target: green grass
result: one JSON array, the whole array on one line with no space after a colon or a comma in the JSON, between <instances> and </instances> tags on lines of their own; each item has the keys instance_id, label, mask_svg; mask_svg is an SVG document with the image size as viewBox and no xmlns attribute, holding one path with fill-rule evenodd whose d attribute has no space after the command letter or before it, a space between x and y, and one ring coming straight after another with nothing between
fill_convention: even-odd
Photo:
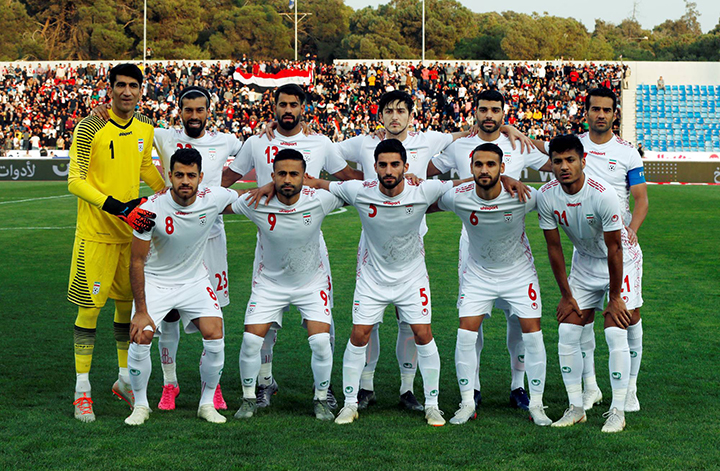
<instances>
[{"instance_id":1,"label":"green grass","mask_svg":"<svg viewBox=\"0 0 720 471\"><path fill-rule=\"evenodd\" d=\"M301 468L324 469L699 469L720 468L720 415L717 404L719 346L718 231L720 227L720 189L712 187L650 187L651 212L639 234L644 253L644 356L639 382L640 413L628 414L626 432L608 437L600 431L608 401L588 413L588 422L568 429L538 428L528 421L526 414L508 407L509 365L503 316L494 316L485 323L486 342L482 358L483 403L478 419L462 427L427 427L422 415L397 409L399 377L395 354L396 323L389 309L381 333L381 356L375 382L379 403L350 427L318 422L311 415L310 351L296 311L291 312L275 348L274 372L281 387L270 408L246 423L232 419L219 427L195 419L199 388L198 358L202 348L200 336L182 336L177 369L182 390L176 412L155 411L144 427L130 428L122 424L129 410L109 392L117 373L112 326L112 302L101 313L91 378L98 421L85 425L73 419L71 406L74 381L72 327L77 309L65 300L77 205L62 183L0 183L0 245L3 254L0 299L2 350L0 361L0 469L294 469ZM450 418L460 400L454 368L459 220L452 214L429 215L430 233L425 237L433 300L433 326L442 361L440 406ZM222 385L232 415L239 404L238 355L241 341L244 309L249 293L256 230L245 220L233 215L227 219L232 304L226 310L226 366ZM343 351L352 325L350 315L360 223L354 208L326 219L323 229L330 253L334 278L337 337L333 382L336 391L341 391ZM528 233L536 256L544 308L544 336L549 359L545 397L549 417L558 419L567 402L558 367L555 307L559 297L547 260L543 238L533 216L528 217ZM607 347L598 322L596 363L599 385L608 398ZM160 365L154 348L150 403L158 403L161 382ZM14 200L59 196L19 203ZM422 395L419 374L414 389Z\"/></svg>"}]
</instances>

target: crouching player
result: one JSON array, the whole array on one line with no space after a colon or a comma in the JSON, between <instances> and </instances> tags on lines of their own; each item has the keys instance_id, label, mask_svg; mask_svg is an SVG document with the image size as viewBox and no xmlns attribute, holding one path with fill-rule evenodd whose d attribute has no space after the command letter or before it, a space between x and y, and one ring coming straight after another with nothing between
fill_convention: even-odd
<instances>
[{"instance_id":1,"label":"crouching player","mask_svg":"<svg viewBox=\"0 0 720 471\"><path fill-rule=\"evenodd\" d=\"M208 238L218 216L238 198L237 192L222 187L198 188L202 180L202 157L196 149L178 149L171 157L169 175L172 188L169 192L154 195L142 207L157 214L157 225L150 231L142 234L134 232L131 253L130 279L134 299L128 364L135 403L134 411L124 422L129 425L141 425L148 419L151 411L147 397L147 388L152 368L150 355L151 343L158 324L170 310L175 309L179 312L187 333L199 330L203 337L204 350L200 361L201 395L197 416L210 422L223 423L227 420L214 409L213 399L224 364L224 346L222 312L215 293L209 281L203 258Z\"/></svg>"},{"instance_id":2,"label":"crouching player","mask_svg":"<svg viewBox=\"0 0 720 471\"><path fill-rule=\"evenodd\" d=\"M551 425L559 428L586 421L581 385L583 362L581 350L581 337L584 324L588 323L592 312L603 309L604 296L608 295L608 303L603 313L606 340L609 348L610 381L612 388L612 403L606 417L602 432L621 432L625 426L624 410L630 371L630 356L627 328L631 320L629 311L641 305L642 299L637 291L623 291L625 279L629 286L637 286L641 274L642 254L630 244L622 219L620 204L611 186L601 179L584 174L585 161L583 144L576 136L566 135L555 138L550 144L550 158L556 179L541 187L538 200L540 224L546 238L551 266L562 296L556 312L559 325L558 353L562 374L570 404L563 417ZM575 248L570 277L566 276L565 262L558 229L558 225L562 227Z\"/></svg>"}]
</instances>

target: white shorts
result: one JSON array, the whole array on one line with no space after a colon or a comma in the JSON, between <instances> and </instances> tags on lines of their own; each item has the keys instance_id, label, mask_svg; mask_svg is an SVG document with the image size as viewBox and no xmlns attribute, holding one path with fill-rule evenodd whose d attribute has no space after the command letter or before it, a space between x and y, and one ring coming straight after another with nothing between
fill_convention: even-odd
<instances>
[{"instance_id":1,"label":"white shorts","mask_svg":"<svg viewBox=\"0 0 720 471\"><path fill-rule=\"evenodd\" d=\"M295 288L276 284L261 276L257 277L257 281L253 287L245 314L245 325L272 323L275 328L282 328L283 309L291 304L297 307L301 314L302 321L315 321L330 324L332 320L330 298L328 293L326 276L325 272L319 272L307 285Z\"/></svg>"},{"instance_id":2,"label":"white shorts","mask_svg":"<svg viewBox=\"0 0 720 471\"><path fill-rule=\"evenodd\" d=\"M603 259L585 256L575 251L573 255L572 266L568 280L573 296L581 310L590 309L603 310L605 300L609 294L609 279L607 259ZM621 295L629 311L641 307L643 303L642 294L642 271L643 257L638 245L634 247L638 249L631 254L637 258L630 260L625 260L623 266L623 275Z\"/></svg>"},{"instance_id":3,"label":"white shorts","mask_svg":"<svg viewBox=\"0 0 720 471\"><path fill-rule=\"evenodd\" d=\"M468 317L484 315L490 316L493 304L505 306L511 311L511 315L515 315L520 318L541 318L542 308L537 272L532 268L521 271L510 278L497 277L484 271L473 263L468 263L463 274L462 289L457 302L460 317Z\"/></svg>"},{"instance_id":4,"label":"white shorts","mask_svg":"<svg viewBox=\"0 0 720 471\"><path fill-rule=\"evenodd\" d=\"M394 304L398 311L400 321L409 324L430 324L432 315L430 287L427 273L411 281L390 286L381 286L361 275L357 280L354 294L353 311L353 325L372 325L382 322L385 309L390 304Z\"/></svg>"},{"instance_id":5,"label":"white shorts","mask_svg":"<svg viewBox=\"0 0 720 471\"><path fill-rule=\"evenodd\" d=\"M204 255L204 262L208 271L210 283L216 294L220 307L226 307L229 303L228 272L226 238L224 229L219 235L208 239Z\"/></svg>"},{"instance_id":6,"label":"white shorts","mask_svg":"<svg viewBox=\"0 0 720 471\"><path fill-rule=\"evenodd\" d=\"M156 285L146 280L145 287L146 306L148 312L159 332L161 323L170 310L175 309L179 312L186 333L193 333L199 330L191 321L202 317L223 317L222 311L214 291L208 280L201 280L195 283L169 287ZM133 301L132 316L137 311Z\"/></svg>"}]
</instances>

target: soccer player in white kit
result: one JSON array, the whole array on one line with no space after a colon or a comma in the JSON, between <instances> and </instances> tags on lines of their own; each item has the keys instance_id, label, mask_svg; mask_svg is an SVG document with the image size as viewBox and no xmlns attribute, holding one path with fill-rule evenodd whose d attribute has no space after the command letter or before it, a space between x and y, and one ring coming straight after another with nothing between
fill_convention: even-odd
<instances>
[{"instance_id":1,"label":"soccer player in white kit","mask_svg":"<svg viewBox=\"0 0 720 471\"><path fill-rule=\"evenodd\" d=\"M242 199L231 206L234 212L246 216L257 225L260 251L254 265L252 289L245 316L245 329L240 355L240 366L243 400L235 418L251 418L257 411L256 381L261 367L261 349L264 338L272 326L282 327L283 308L289 304L295 305L300 311L312 352L311 365L315 384L314 408L315 416L320 420L333 420L334 416L327 400L333 361L329 332L332 318L327 276L326 258L321 256L320 227L325 216L344 205L343 201L326 191L303 187L306 164L302 153L294 149L283 149L275 156L272 176L277 196L266 205L262 204L255 208Z\"/></svg>"},{"instance_id":2,"label":"soccer player in white kit","mask_svg":"<svg viewBox=\"0 0 720 471\"><path fill-rule=\"evenodd\" d=\"M361 374L365 363L367 346L373 326L382 321L385 309L391 302L397 307L400 320L410 325L414 335L418 357L418 365L423 379L425 396L425 418L430 425L440 426L446 423L438 406L440 359L431 329L431 303L429 281L425 264L424 250L420 228L426 210L446 191L459 182L423 181L416 185L405 182L404 174L408 167L406 150L398 139L388 139L379 143L375 151L377 180L334 182L306 178L307 186L326 189L358 209L365 236L358 271L353 306L353 329L343 358L343 385L346 403L335 420L338 424L352 423L358 416L358 392Z\"/></svg>"},{"instance_id":3,"label":"soccer player in white kit","mask_svg":"<svg viewBox=\"0 0 720 471\"><path fill-rule=\"evenodd\" d=\"M622 291L626 279L632 287L640 280L642 255L629 241L618 199L610 185L602 179L584 174L585 161L583 144L575 135L564 135L552 140L549 147L555 180L541 187L537 203L541 229L544 230L551 266L562 296L556 312L559 325L558 352L562 374L570 404L562 418L551 425L555 427L566 427L586 420L581 383L583 364L581 345L582 326L591 321L594 311L603 309L604 298L608 296L608 304L603 312L605 335L609 350L609 366L612 391L612 403L608 412L603 415L607 418L602 432L619 432L625 428L624 410L630 371L630 354L627 328L631 319L630 311L643 303L639 291ZM558 227L562 227L575 248L570 276L566 276L565 262Z\"/></svg>"},{"instance_id":4,"label":"soccer player in white kit","mask_svg":"<svg viewBox=\"0 0 720 471\"><path fill-rule=\"evenodd\" d=\"M228 187L255 168L258 187L272 183L273 161L278 152L283 149L296 149L302 154L307 166L306 173L317 178L323 170L341 180L362 179L362 173L348 166L339 154L337 149L327 137L319 134L305 135L302 131L301 119L305 100L305 93L298 85L290 84L279 87L275 92L275 114L278 125L277 132L270 141L264 136L252 136L245 143L239 155L223 173L222 186ZM278 386L272 374L273 349L277 334L275 329L271 328L267 334L261 350L262 364L258 379L257 406L261 408L269 406L271 396L278 392ZM320 232L321 254L324 259L324 266L327 271L327 278L329 302L332 308L332 284L326 245ZM334 346L334 329L331 325L330 336ZM333 407L336 403L331 392L329 401ZM256 247L255 259L259 260L259 243Z\"/></svg>"},{"instance_id":5,"label":"soccer player in white kit","mask_svg":"<svg viewBox=\"0 0 720 471\"><path fill-rule=\"evenodd\" d=\"M470 161L475 148L485 143L496 144L503 152L503 175L519 180L524 169L529 167L542 171L551 171L549 158L532 145L529 152L522 152L521 146L514 148L509 138L499 130L504 122L504 112L505 100L502 94L495 90L486 90L477 95L476 120L479 126L478 135L459 138L429 162L427 173L429 178L455 169L460 179L472 176ZM498 300L495 305L504 311L507 322L507 331L506 342L510 357L511 374L510 403L513 407L528 410L530 401L525 390L525 348L519 316L513 315L509 305L503 300ZM473 377L475 407L481 404L481 391L479 375L479 364L484 342L482 323L478 331L476 349L478 371ZM458 274L462 291L462 276L468 252L467 226L463 225L459 245L459 253Z\"/></svg>"},{"instance_id":6,"label":"soccer player in white kit","mask_svg":"<svg viewBox=\"0 0 720 471\"><path fill-rule=\"evenodd\" d=\"M213 398L224 364L224 341L222 312L203 261L205 247L215 221L224 210L237 199L237 192L220 187L198 187L202 181L202 157L196 149L177 149L170 162L171 191L154 195L142 206L156 214L157 223L151 231L140 234L136 230L132 241L130 277L134 300L128 363L135 402L133 412L124 422L129 425L141 425L148 419L151 411L147 397L147 387L152 368L150 353L151 343L158 324L171 309L177 309L188 334L199 330L203 336L203 351L200 364L201 395L197 416L210 422L223 423L227 420L217 412L213 404Z\"/></svg>"},{"instance_id":7,"label":"soccer player in white kit","mask_svg":"<svg viewBox=\"0 0 720 471\"><path fill-rule=\"evenodd\" d=\"M438 202L439 209L455 212L462 221L468 243L466 249L458 299L460 322L457 337L455 359L458 382L461 394L460 408L451 420L450 424L463 424L476 417L473 376L477 378L477 360L476 347L478 332L485 317L491 315L493 303L500 299L506 302L513 316L518 318L526 348L525 362L529 378L530 402L529 407L530 417L537 425L546 426L552 423L545 413L542 400L546 373L546 353L540 324L542 309L538 279L531 250L525 231L525 215L536 207L536 190L532 189L530 197L523 202L504 191L499 177L504 170L503 149L491 142L478 145L470 154L472 159L467 164L471 169L474 182L462 185L444 194Z\"/></svg>"}]
</instances>

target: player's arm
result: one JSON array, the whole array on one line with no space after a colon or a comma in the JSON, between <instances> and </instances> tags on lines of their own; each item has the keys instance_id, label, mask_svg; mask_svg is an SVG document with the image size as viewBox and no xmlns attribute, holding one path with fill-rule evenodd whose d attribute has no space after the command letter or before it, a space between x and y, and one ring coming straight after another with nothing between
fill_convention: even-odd
<instances>
[{"instance_id":1,"label":"player's arm","mask_svg":"<svg viewBox=\"0 0 720 471\"><path fill-rule=\"evenodd\" d=\"M608 303L602 316L610 315L618 327L625 328L630 324L631 317L621 296L621 290L623 279L623 260L621 236L621 230L604 232L604 238L608 253L609 286Z\"/></svg>"},{"instance_id":2,"label":"player's arm","mask_svg":"<svg viewBox=\"0 0 720 471\"><path fill-rule=\"evenodd\" d=\"M647 190L647 185L644 181L642 182L631 186L630 189L631 194L634 200L634 207L632 213L632 219L630 224L628 227L628 235L631 243L636 244L637 242L637 234L648 213L649 207L649 202Z\"/></svg>"},{"instance_id":3,"label":"player's arm","mask_svg":"<svg viewBox=\"0 0 720 471\"><path fill-rule=\"evenodd\" d=\"M433 176L440 175L442 172L436 166L433 161L433 159L432 158L428 164L428 165L426 173L428 178L435 177Z\"/></svg>"},{"instance_id":4,"label":"player's arm","mask_svg":"<svg viewBox=\"0 0 720 471\"><path fill-rule=\"evenodd\" d=\"M340 171L333 174L337 178L342 181L351 180L363 180L363 172L362 172L347 165L345 168Z\"/></svg>"},{"instance_id":5,"label":"player's arm","mask_svg":"<svg viewBox=\"0 0 720 471\"><path fill-rule=\"evenodd\" d=\"M531 193L530 187L529 187L520 181L505 175L501 175L500 178L503 185L506 191L513 197L517 195L520 202L525 202Z\"/></svg>"},{"instance_id":6,"label":"player's arm","mask_svg":"<svg viewBox=\"0 0 720 471\"><path fill-rule=\"evenodd\" d=\"M468 131L460 131L462 132L457 132L451 133L452 139L453 137L453 142L458 139L461 138L466 137L472 134L476 134L478 132Z\"/></svg>"},{"instance_id":7,"label":"player's arm","mask_svg":"<svg viewBox=\"0 0 720 471\"><path fill-rule=\"evenodd\" d=\"M322 189L328 191L330 186L330 181L325 180L323 179L315 178L306 173L304 179L304 185L314 189Z\"/></svg>"},{"instance_id":8,"label":"player's arm","mask_svg":"<svg viewBox=\"0 0 720 471\"><path fill-rule=\"evenodd\" d=\"M551 268L561 293L561 299L557 308L557 319L560 323L574 312L578 317L582 317L580 309L572 295L567 278L566 265L559 232L558 228L552 229L545 229L544 232Z\"/></svg>"},{"instance_id":9,"label":"player's arm","mask_svg":"<svg viewBox=\"0 0 720 471\"><path fill-rule=\"evenodd\" d=\"M149 252L150 246L150 240L144 240L134 236L132 241L131 250L130 273L130 280L135 306L135 313L131 320L130 333L130 337L132 342L140 343L145 327L150 326L154 332L156 327L147 311L145 292L145 280L144 271L145 261Z\"/></svg>"},{"instance_id":10,"label":"player's arm","mask_svg":"<svg viewBox=\"0 0 720 471\"><path fill-rule=\"evenodd\" d=\"M240 179L243 175L234 171L230 167L226 167L222 173L222 177L221 186L226 187L226 188L231 186Z\"/></svg>"},{"instance_id":11,"label":"player's arm","mask_svg":"<svg viewBox=\"0 0 720 471\"><path fill-rule=\"evenodd\" d=\"M152 160L152 146L148 145L143 149L142 161L140 171L141 179L155 192L162 191L165 187L165 180L157 169ZM154 133L152 134L150 142L154 142Z\"/></svg>"}]
</instances>

